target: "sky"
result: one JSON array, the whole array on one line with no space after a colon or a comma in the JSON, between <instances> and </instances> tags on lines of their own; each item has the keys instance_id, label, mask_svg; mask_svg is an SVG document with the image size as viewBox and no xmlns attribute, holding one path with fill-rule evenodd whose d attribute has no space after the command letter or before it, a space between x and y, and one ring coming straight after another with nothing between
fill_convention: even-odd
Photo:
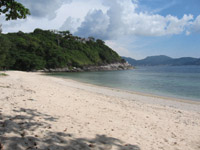
<instances>
[{"instance_id":1,"label":"sky","mask_svg":"<svg viewBox=\"0 0 200 150\"><path fill-rule=\"evenodd\" d=\"M120 54L118 55L141 59L148 56L159 55L166 55L174 58L183 57L193 57L200 58L200 0L16 0L30 9L31 15L24 20L5 21L4 15L0 15L0 24L2 24L3 33L23 31L24 32L32 32L35 28L39 28L47 30L51 29L60 30L68 30L75 35L83 37L93 36L97 39L101 39L105 41L107 45Z\"/></svg>"}]
</instances>

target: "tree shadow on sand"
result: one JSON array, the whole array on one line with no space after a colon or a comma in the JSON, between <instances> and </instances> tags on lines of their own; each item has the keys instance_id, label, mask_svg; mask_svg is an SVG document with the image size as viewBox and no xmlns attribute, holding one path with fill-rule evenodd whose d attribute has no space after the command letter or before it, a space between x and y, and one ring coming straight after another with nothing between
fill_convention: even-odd
<instances>
[{"instance_id":1,"label":"tree shadow on sand","mask_svg":"<svg viewBox=\"0 0 200 150\"><path fill-rule=\"evenodd\" d=\"M0 150L108 150L112 149L121 150L140 150L139 146L127 144L120 140L115 138L104 135L96 135L96 137L92 139L80 138L76 138L71 134L64 133L66 131L60 132L52 132L50 122L56 122L58 118L52 117L46 114L41 113L36 110L28 109L21 109L17 110L13 110L15 115L11 116L4 115L0 110Z\"/></svg>"}]
</instances>

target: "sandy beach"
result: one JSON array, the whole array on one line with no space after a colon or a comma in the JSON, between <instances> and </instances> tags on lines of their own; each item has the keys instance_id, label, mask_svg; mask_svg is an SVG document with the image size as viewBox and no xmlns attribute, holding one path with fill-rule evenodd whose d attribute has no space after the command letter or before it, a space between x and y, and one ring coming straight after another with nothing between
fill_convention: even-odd
<instances>
[{"instance_id":1,"label":"sandy beach","mask_svg":"<svg viewBox=\"0 0 200 150\"><path fill-rule=\"evenodd\" d=\"M200 150L200 103L159 97L102 87L87 84L78 82L68 79L57 78L43 75L40 73L31 73L15 71L7 71L8 76L0 76L0 150L33 150L37 149L44 150L111 150Z\"/></svg>"}]
</instances>

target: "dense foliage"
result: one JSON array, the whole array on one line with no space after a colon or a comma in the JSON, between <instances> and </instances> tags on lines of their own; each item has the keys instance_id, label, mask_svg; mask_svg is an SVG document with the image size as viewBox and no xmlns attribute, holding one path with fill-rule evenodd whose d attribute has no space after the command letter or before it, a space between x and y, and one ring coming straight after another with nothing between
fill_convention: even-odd
<instances>
[{"instance_id":1,"label":"dense foliage","mask_svg":"<svg viewBox=\"0 0 200 150\"><path fill-rule=\"evenodd\" d=\"M74 36L67 31L65 32L46 31L39 29L35 29L33 33L23 33L23 32L3 34L0 35L0 68L3 69L26 70L26 71L43 69L46 68L76 67L80 67L94 65L99 65L112 63L117 62L122 62L121 57L114 51L104 44L104 41L100 40L96 40L90 36L87 40L79 37Z\"/></svg>"},{"instance_id":2,"label":"dense foliage","mask_svg":"<svg viewBox=\"0 0 200 150\"><path fill-rule=\"evenodd\" d=\"M2 13L5 14L6 20L22 19L26 18L27 15L30 15L30 13L28 9L26 8L20 3L14 0L0 0L0 16Z\"/></svg>"}]
</instances>

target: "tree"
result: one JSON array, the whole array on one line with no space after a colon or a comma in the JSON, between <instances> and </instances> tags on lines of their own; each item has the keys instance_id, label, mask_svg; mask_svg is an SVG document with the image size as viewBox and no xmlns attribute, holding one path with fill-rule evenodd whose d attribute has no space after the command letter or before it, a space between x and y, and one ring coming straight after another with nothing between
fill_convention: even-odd
<instances>
[{"instance_id":1,"label":"tree","mask_svg":"<svg viewBox=\"0 0 200 150\"><path fill-rule=\"evenodd\" d=\"M96 42L100 45L104 45L105 43L105 42L99 39L97 39Z\"/></svg>"},{"instance_id":2,"label":"tree","mask_svg":"<svg viewBox=\"0 0 200 150\"><path fill-rule=\"evenodd\" d=\"M11 43L8 38L1 36L0 37L0 69L5 68L6 67L6 63L7 55L8 55Z\"/></svg>"},{"instance_id":3,"label":"tree","mask_svg":"<svg viewBox=\"0 0 200 150\"><path fill-rule=\"evenodd\" d=\"M6 20L24 19L25 19L27 15L30 15L30 13L29 9L25 8L22 4L17 2L14 0L0 0L0 16L2 13L5 14Z\"/></svg>"},{"instance_id":4,"label":"tree","mask_svg":"<svg viewBox=\"0 0 200 150\"><path fill-rule=\"evenodd\" d=\"M94 43L95 39L95 38L90 36L89 38L88 36L89 41L93 41Z\"/></svg>"},{"instance_id":5,"label":"tree","mask_svg":"<svg viewBox=\"0 0 200 150\"><path fill-rule=\"evenodd\" d=\"M0 23L0 35L2 31L2 25Z\"/></svg>"},{"instance_id":6,"label":"tree","mask_svg":"<svg viewBox=\"0 0 200 150\"><path fill-rule=\"evenodd\" d=\"M81 37L71 36L69 34L69 38L60 35L59 32L55 33L48 30L35 29L33 33L24 33L20 31L17 33L12 33L4 34L0 35L0 69L24 70L28 71L44 69L68 67L81 67L93 65L101 65L109 63L118 62L122 61L119 55L107 46L106 46L102 40L96 40L96 42L89 41L84 43L77 41ZM59 36L60 44L56 43Z\"/></svg>"},{"instance_id":7,"label":"tree","mask_svg":"<svg viewBox=\"0 0 200 150\"><path fill-rule=\"evenodd\" d=\"M70 31L66 30L68 31L59 31L59 34L63 36L69 36L70 35Z\"/></svg>"}]
</instances>

